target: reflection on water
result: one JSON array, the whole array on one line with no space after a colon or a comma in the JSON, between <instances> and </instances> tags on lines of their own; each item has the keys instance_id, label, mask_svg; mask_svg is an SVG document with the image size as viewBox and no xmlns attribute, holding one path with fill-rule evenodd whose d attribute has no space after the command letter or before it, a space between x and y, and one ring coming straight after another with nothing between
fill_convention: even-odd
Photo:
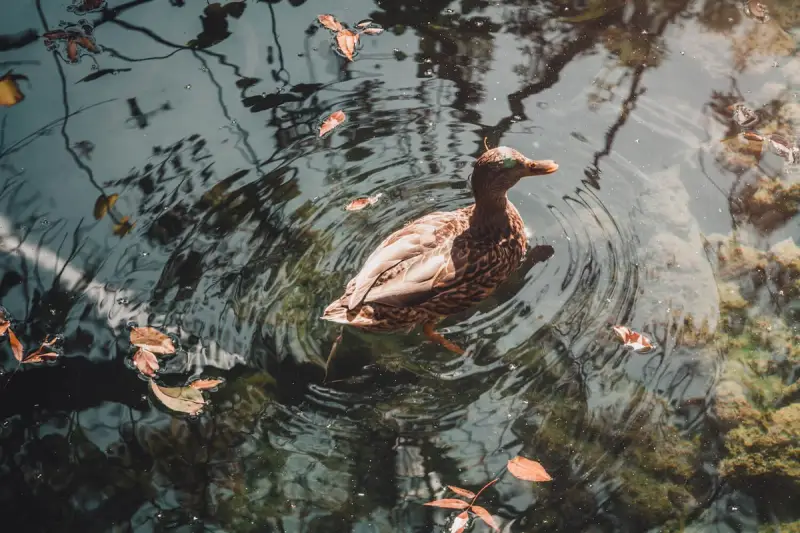
<instances>
[{"instance_id":1,"label":"reflection on water","mask_svg":"<svg viewBox=\"0 0 800 533\"><path fill-rule=\"evenodd\" d=\"M14 332L29 351L58 334L58 360L18 367L8 340L2 340L0 498L15 509L4 518L11 531L439 531L451 514L422 505L454 485L477 491L518 454L540 461L555 480L545 484L497 482L480 501L508 531L791 531L799 519L798 423L800 175L772 140L794 152L800 118L799 14L795 1L548 2L355 1L337 8L298 0L205 3L77 0L71 3L24 2L6 11L0 26L0 75L11 69L24 99L0 109L0 297ZM535 158L557 160L561 170L552 176L523 181L509 192L531 233L533 248L519 270L487 301L443 323L449 338L472 349L459 357L412 335L370 335L348 330L327 380L323 364L338 330L317 318L383 238L416 216L470 204L469 169L484 146L510 145ZM226 379L198 418L177 418L148 401L148 384L127 367L129 325L154 325L181 341L163 379L183 382L209 373ZM352 62L338 56L316 16L332 10L340 21L372 20L387 30L379 38L360 39ZM623 324L650 337L658 347L644 356L623 349L610 327ZM348 119L323 139L317 134L322 120L341 109ZM352 199L381 195L380 202L359 212L345 211Z\"/></svg>"}]
</instances>

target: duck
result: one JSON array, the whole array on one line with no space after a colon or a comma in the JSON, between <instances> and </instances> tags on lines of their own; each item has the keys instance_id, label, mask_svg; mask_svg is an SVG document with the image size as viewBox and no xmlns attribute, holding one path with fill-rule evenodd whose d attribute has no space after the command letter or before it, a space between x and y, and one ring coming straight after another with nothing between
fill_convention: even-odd
<instances>
[{"instance_id":1,"label":"duck","mask_svg":"<svg viewBox=\"0 0 800 533\"><path fill-rule=\"evenodd\" d=\"M520 266L527 249L527 240L523 221L518 211L508 198L508 192L521 178L553 174L559 165L551 160L532 160L513 148L502 146L485 151L475 162L470 178L474 201L472 205L451 211L430 213L409 223L385 238L369 256L356 276L349 281L343 294L325 308L321 319L371 332L409 332L419 325L428 339L455 353L463 354L464 350L435 330L437 323L449 316L466 310L488 297Z\"/></svg>"}]
</instances>

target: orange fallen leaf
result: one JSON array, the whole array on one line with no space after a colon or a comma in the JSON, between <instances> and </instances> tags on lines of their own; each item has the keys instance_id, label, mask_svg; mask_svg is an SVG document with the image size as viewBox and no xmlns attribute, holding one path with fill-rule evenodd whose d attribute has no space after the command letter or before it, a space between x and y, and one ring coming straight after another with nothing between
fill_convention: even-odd
<instances>
[{"instance_id":1,"label":"orange fallen leaf","mask_svg":"<svg viewBox=\"0 0 800 533\"><path fill-rule=\"evenodd\" d=\"M14 333L9 327L7 333L12 351L14 356L17 361L22 362L23 356L24 355L23 346Z\"/></svg>"},{"instance_id":2,"label":"orange fallen leaf","mask_svg":"<svg viewBox=\"0 0 800 533\"><path fill-rule=\"evenodd\" d=\"M369 35L377 35L383 33L384 30L385 29L376 24L373 24L369 26L362 29L361 32L362 33Z\"/></svg>"},{"instance_id":3,"label":"orange fallen leaf","mask_svg":"<svg viewBox=\"0 0 800 533\"><path fill-rule=\"evenodd\" d=\"M523 457L518 456L508 461L507 466L510 473L520 479L537 482L552 480L551 476L547 473L541 464Z\"/></svg>"},{"instance_id":4,"label":"orange fallen leaf","mask_svg":"<svg viewBox=\"0 0 800 533\"><path fill-rule=\"evenodd\" d=\"M150 383L150 388L154 396L165 407L170 410L191 415L195 415L199 413L205 405L205 400L199 390L189 387L179 387L171 388L158 386L151 378Z\"/></svg>"},{"instance_id":5,"label":"orange fallen leaf","mask_svg":"<svg viewBox=\"0 0 800 533\"><path fill-rule=\"evenodd\" d=\"M18 79L27 79L25 76L13 74L13 71L9 71L0 78L0 106L7 107L15 105L24 100L25 96L21 91L16 81Z\"/></svg>"},{"instance_id":6,"label":"orange fallen leaf","mask_svg":"<svg viewBox=\"0 0 800 533\"><path fill-rule=\"evenodd\" d=\"M352 201L344 208L348 211L357 211L361 210L370 205L375 205L383 195L381 192L377 194L369 197L358 198Z\"/></svg>"},{"instance_id":7,"label":"orange fallen leaf","mask_svg":"<svg viewBox=\"0 0 800 533\"><path fill-rule=\"evenodd\" d=\"M129 233L135 226L135 222L130 222L129 217L125 216L117 223L115 223L112 230L114 235L122 237Z\"/></svg>"},{"instance_id":8,"label":"orange fallen leaf","mask_svg":"<svg viewBox=\"0 0 800 533\"><path fill-rule=\"evenodd\" d=\"M152 327L133 327L130 333L130 340L131 344L149 351L155 354L171 354L176 351L171 338L163 333Z\"/></svg>"},{"instance_id":9,"label":"orange fallen leaf","mask_svg":"<svg viewBox=\"0 0 800 533\"><path fill-rule=\"evenodd\" d=\"M137 369L144 375L148 377L154 377L160 366L155 355L150 351L140 347L134 355L132 360Z\"/></svg>"},{"instance_id":10,"label":"orange fallen leaf","mask_svg":"<svg viewBox=\"0 0 800 533\"><path fill-rule=\"evenodd\" d=\"M51 347L56 343L57 339L56 337L50 339L48 336L37 350L26 356L20 362L25 364L30 363L36 363L57 358L59 354L53 351L45 351L45 348Z\"/></svg>"},{"instance_id":11,"label":"orange fallen leaf","mask_svg":"<svg viewBox=\"0 0 800 533\"><path fill-rule=\"evenodd\" d=\"M451 526L450 533L463 533L469 521L469 516L467 511L465 511L456 516Z\"/></svg>"},{"instance_id":12,"label":"orange fallen leaf","mask_svg":"<svg viewBox=\"0 0 800 533\"><path fill-rule=\"evenodd\" d=\"M475 498L475 494L471 491L459 487L453 486L448 485L448 488L452 491L459 495L470 499Z\"/></svg>"},{"instance_id":13,"label":"orange fallen leaf","mask_svg":"<svg viewBox=\"0 0 800 533\"><path fill-rule=\"evenodd\" d=\"M190 387L195 389L200 390L212 389L225 382L224 380L218 379L199 379L194 381L189 384Z\"/></svg>"},{"instance_id":14,"label":"orange fallen leaf","mask_svg":"<svg viewBox=\"0 0 800 533\"><path fill-rule=\"evenodd\" d=\"M10 323L8 320L2 319L4 320L0 320L0 337L6 334L7 331L10 327Z\"/></svg>"},{"instance_id":15,"label":"orange fallen leaf","mask_svg":"<svg viewBox=\"0 0 800 533\"><path fill-rule=\"evenodd\" d=\"M468 503L462 500L456 499L441 499L425 503L424 505L428 506L432 506L445 508L460 509L466 509L470 506Z\"/></svg>"},{"instance_id":16,"label":"orange fallen leaf","mask_svg":"<svg viewBox=\"0 0 800 533\"><path fill-rule=\"evenodd\" d=\"M346 120L346 115L341 111L336 111L330 115L327 119L325 119L320 127L319 136L321 137L335 128Z\"/></svg>"},{"instance_id":17,"label":"orange fallen leaf","mask_svg":"<svg viewBox=\"0 0 800 533\"><path fill-rule=\"evenodd\" d=\"M499 527L493 518L491 514L484 508L480 506L472 506L471 510L480 518L490 527L499 532Z\"/></svg>"},{"instance_id":18,"label":"orange fallen leaf","mask_svg":"<svg viewBox=\"0 0 800 533\"><path fill-rule=\"evenodd\" d=\"M624 326L613 326L613 329L616 334L624 344L624 346L640 353L646 353L652 350L653 346L650 340L646 337Z\"/></svg>"},{"instance_id":19,"label":"orange fallen leaf","mask_svg":"<svg viewBox=\"0 0 800 533\"><path fill-rule=\"evenodd\" d=\"M335 18L333 15L327 14L322 14L317 17L319 22L325 27L330 30L336 32L342 31L344 28Z\"/></svg>"},{"instance_id":20,"label":"orange fallen leaf","mask_svg":"<svg viewBox=\"0 0 800 533\"><path fill-rule=\"evenodd\" d=\"M98 220L102 219L113 206L119 198L119 194L112 194L108 196L101 194L96 201L94 209L94 217Z\"/></svg>"},{"instance_id":21,"label":"orange fallen leaf","mask_svg":"<svg viewBox=\"0 0 800 533\"><path fill-rule=\"evenodd\" d=\"M359 34L347 29L342 29L336 33L336 42L339 50L349 61L353 61L354 55L356 51L356 47L359 40Z\"/></svg>"}]
</instances>

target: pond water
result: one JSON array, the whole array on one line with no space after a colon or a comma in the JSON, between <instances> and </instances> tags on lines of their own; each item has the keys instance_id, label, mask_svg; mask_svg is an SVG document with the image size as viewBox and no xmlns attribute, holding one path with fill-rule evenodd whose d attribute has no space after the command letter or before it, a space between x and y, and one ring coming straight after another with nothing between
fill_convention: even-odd
<instances>
[{"instance_id":1,"label":"pond water","mask_svg":"<svg viewBox=\"0 0 800 533\"><path fill-rule=\"evenodd\" d=\"M800 421L798 414L800 234L800 151L791 152L800 120L800 4L795 0L742 4L728 0L502 0L398 0L286 1L84 0L49 2L9 2L0 21L0 74L14 70L0 85L0 148L0 297L9 326L28 353L55 336L57 359L18 365L8 332L0 341L0 495L6 531L155 532L165 531L286 532L450 531L458 510L422 506L431 499L456 497L447 484L476 490L500 475L479 499L504 532L799 531ZM420 333L375 335L346 330L326 376L325 362L339 329L318 318L382 238L420 215L469 205L471 163L489 146L511 146L533 158L557 160L558 173L522 181L508 193L526 223L533 248L518 271L488 300L442 324L447 336L468 349L461 357L428 342ZM132 365L129 329L147 324L173 336L178 353L163 360L157 383L179 387L200 376L224 379L198 415L189 417L164 408ZM367 18L387 31L361 35L352 62L336 51L334 34L316 21L326 12L350 27ZM503 470L516 455L539 461L554 480L542 484L518 480ZM622 324L651 338L656 348L645 355L625 349L611 329ZM347 120L325 136L317 134L324 118L341 109ZM358 212L344 210L352 199L383 193L378 202ZM489 530L475 517L470 531Z\"/></svg>"}]
</instances>

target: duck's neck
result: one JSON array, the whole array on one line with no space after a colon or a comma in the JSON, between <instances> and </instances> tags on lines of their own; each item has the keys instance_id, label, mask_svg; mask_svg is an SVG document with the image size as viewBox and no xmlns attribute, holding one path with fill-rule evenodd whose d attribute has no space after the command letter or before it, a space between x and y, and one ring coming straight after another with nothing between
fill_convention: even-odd
<instances>
[{"instance_id":1,"label":"duck's neck","mask_svg":"<svg viewBox=\"0 0 800 533\"><path fill-rule=\"evenodd\" d=\"M509 221L509 211L513 208L508 200L506 192L493 192L486 194L476 194L475 199L475 207L472 214L471 223L473 227L503 227L508 225Z\"/></svg>"}]
</instances>

